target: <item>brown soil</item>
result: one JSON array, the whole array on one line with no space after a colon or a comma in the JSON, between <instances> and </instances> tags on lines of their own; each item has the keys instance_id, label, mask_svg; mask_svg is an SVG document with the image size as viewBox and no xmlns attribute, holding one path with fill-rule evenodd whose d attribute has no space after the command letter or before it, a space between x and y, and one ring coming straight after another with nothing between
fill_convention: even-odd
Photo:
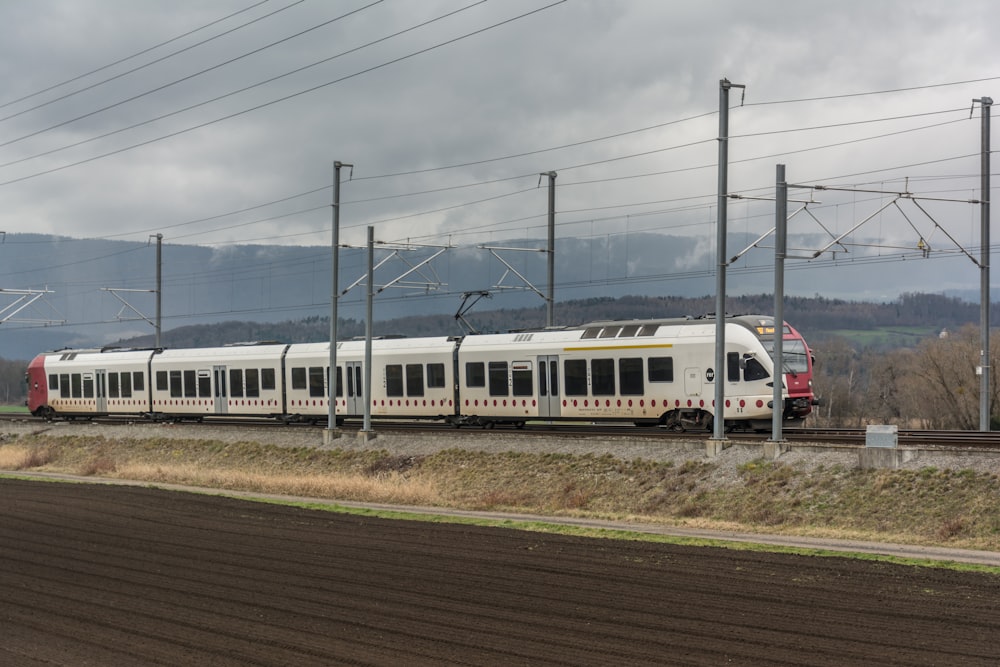
<instances>
[{"instance_id":1,"label":"brown soil","mask_svg":"<svg viewBox=\"0 0 1000 667\"><path fill-rule=\"evenodd\" d=\"M23 665L440 665L722 665L995 665L1000 633L1000 577L844 559L765 554L551 535L504 529L385 520L138 487L33 482L0 479L0 664Z\"/></svg>"}]
</instances>

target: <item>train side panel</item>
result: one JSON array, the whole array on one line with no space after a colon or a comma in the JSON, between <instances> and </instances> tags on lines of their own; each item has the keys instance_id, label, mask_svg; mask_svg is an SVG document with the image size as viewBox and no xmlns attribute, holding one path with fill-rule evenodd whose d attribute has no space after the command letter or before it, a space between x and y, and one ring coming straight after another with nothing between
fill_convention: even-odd
<instances>
[{"instance_id":1,"label":"train side panel","mask_svg":"<svg viewBox=\"0 0 1000 667\"><path fill-rule=\"evenodd\" d=\"M29 366L29 408L33 414L51 417L82 418L111 414L143 414L149 411L149 383L148 366L152 350L65 350L39 355Z\"/></svg>"},{"instance_id":2,"label":"train side panel","mask_svg":"<svg viewBox=\"0 0 1000 667\"><path fill-rule=\"evenodd\" d=\"M282 355L287 346L283 344L241 345L213 348L162 350L152 358L151 411L156 418L201 418L207 416L224 416L274 417L283 414L282 388L280 383Z\"/></svg>"},{"instance_id":3,"label":"train side panel","mask_svg":"<svg viewBox=\"0 0 1000 667\"><path fill-rule=\"evenodd\" d=\"M372 358L371 387L364 388L365 343L361 341L338 342L336 416L356 418L364 415L366 401L370 401L370 413L373 417L426 419L447 418L455 413L455 385L454 368L455 340L447 337L405 339L380 339L372 341ZM292 345L286 355L285 379L289 413L296 418L318 419L328 416L329 345L325 343Z\"/></svg>"},{"instance_id":4,"label":"train side panel","mask_svg":"<svg viewBox=\"0 0 1000 667\"><path fill-rule=\"evenodd\" d=\"M459 379L463 420L473 423L503 421L519 423L530 419L619 420L679 427L705 427L715 415L714 384L721 375L714 370L714 324L675 326L607 323L578 329L466 337L459 350ZM727 366L722 381L727 381L725 419L748 421L770 419L771 389L768 385L773 365L758 339L745 328L727 324Z\"/></svg>"}]
</instances>

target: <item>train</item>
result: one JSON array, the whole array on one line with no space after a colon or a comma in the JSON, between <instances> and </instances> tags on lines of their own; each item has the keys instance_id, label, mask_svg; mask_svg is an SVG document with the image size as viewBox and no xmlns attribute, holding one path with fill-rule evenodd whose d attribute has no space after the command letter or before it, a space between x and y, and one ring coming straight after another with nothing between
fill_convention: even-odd
<instances>
[{"instance_id":1,"label":"train","mask_svg":"<svg viewBox=\"0 0 1000 667\"><path fill-rule=\"evenodd\" d=\"M678 430L712 430L718 411L714 403L715 381L726 382L723 415L726 429L768 429L772 421L775 336L783 336L782 418L791 425L803 422L816 403L812 385L813 355L802 335L786 323L778 328L770 316L746 315L725 317L726 369L715 369L715 317L607 321L504 333L412 338L382 336L371 341L371 387L365 387L365 340L337 341L334 419L438 420L457 426L523 425L531 421L620 422ZM33 416L68 420L110 416L130 416L152 420L202 420L207 417L267 418L292 422L329 423L330 406L329 343L283 343L263 341L193 349L147 348L62 349L37 355L27 367L28 407Z\"/></svg>"}]
</instances>

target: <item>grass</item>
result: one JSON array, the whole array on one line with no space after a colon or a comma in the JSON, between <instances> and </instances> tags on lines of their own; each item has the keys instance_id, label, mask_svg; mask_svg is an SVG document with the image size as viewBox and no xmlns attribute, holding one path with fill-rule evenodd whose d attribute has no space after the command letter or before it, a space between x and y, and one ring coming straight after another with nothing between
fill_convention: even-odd
<instances>
[{"instance_id":1,"label":"grass","mask_svg":"<svg viewBox=\"0 0 1000 667\"><path fill-rule=\"evenodd\" d=\"M452 449L425 456L397 456L385 452L285 448L258 444L149 438L122 440L40 434L0 443L0 470L38 470L242 491L300 496L322 500L372 502L622 520L717 529L981 549L1000 551L1000 478L970 470L865 470L836 467L809 470L773 461L753 460L722 481L714 462L691 460L679 464L588 455L509 453L491 454Z\"/></svg>"}]
</instances>

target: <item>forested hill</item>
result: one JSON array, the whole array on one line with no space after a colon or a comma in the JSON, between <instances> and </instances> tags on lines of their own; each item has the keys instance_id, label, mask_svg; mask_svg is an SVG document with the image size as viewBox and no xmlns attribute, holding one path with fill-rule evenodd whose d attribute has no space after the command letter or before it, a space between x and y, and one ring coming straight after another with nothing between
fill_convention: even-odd
<instances>
[{"instance_id":1,"label":"forested hill","mask_svg":"<svg viewBox=\"0 0 1000 667\"><path fill-rule=\"evenodd\" d=\"M979 322L980 306L955 298L932 294L905 294L896 301L882 304L831 299L791 297L785 299L785 319L811 340L821 340L845 331L874 331L882 329L903 328L921 330L916 335L932 335L943 329L953 330ZM231 321L217 324L182 327L162 333L162 344L172 348L207 346L243 341L275 340L285 342L315 342L327 340L329 336L328 318L312 317L303 320L269 323ZM697 297L634 297L600 298L556 303L555 324L575 324L598 320L699 316L716 310L713 296ZM479 332L496 332L545 326L545 307L472 311L464 316ZM447 315L412 316L375 322L375 335L399 334L409 336L461 335L467 332L453 316ZM727 299L727 312L731 314L773 314L773 295L762 294ZM364 335L364 322L343 319L338 325L338 338L345 339ZM119 342L124 346L151 346L155 342L151 335ZM1000 308L992 308L993 326L1000 320Z\"/></svg>"}]
</instances>

